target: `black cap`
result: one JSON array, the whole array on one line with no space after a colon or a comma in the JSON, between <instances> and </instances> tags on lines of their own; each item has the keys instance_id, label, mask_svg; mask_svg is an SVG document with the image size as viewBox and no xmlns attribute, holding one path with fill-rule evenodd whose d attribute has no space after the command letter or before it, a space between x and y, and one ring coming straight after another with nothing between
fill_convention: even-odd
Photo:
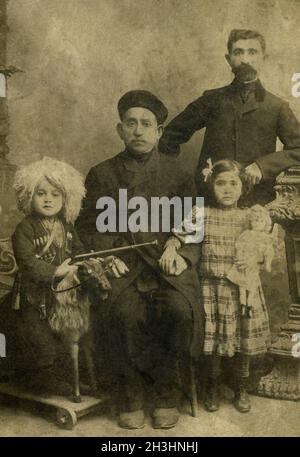
<instances>
[{"instance_id":1,"label":"black cap","mask_svg":"<svg viewBox=\"0 0 300 457\"><path fill-rule=\"evenodd\" d=\"M158 124L163 124L166 119L168 115L168 111L164 104L153 94L151 92L143 90L134 90L126 93L122 96L118 103L118 110L120 118L122 119L127 110L134 107L142 107L147 109L151 111L156 117Z\"/></svg>"}]
</instances>

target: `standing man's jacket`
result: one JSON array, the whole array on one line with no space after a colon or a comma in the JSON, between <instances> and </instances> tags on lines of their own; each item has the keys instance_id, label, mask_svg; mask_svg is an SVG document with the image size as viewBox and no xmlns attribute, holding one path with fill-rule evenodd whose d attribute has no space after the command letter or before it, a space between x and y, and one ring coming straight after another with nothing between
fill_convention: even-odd
<instances>
[{"instance_id":1,"label":"standing man's jacket","mask_svg":"<svg viewBox=\"0 0 300 457\"><path fill-rule=\"evenodd\" d=\"M207 159L211 158L213 163L218 160L225 158L235 160L246 166L254 162L258 165L262 173L262 182L249 194L248 203L265 203L272 200L275 196L273 191L274 179L281 171L295 165L300 165L300 125L287 103L278 97L265 90L259 81L255 82L254 89L244 102L241 93L241 85L235 80L228 86L207 91L199 98L193 102L181 113L169 123L160 141L160 150L165 153L176 154L180 152L180 144L187 142L196 131L206 127L203 145L200 156L196 177L196 181L199 182L202 169L205 168ZM284 145L284 150L275 152L277 136Z\"/></svg>"}]
</instances>

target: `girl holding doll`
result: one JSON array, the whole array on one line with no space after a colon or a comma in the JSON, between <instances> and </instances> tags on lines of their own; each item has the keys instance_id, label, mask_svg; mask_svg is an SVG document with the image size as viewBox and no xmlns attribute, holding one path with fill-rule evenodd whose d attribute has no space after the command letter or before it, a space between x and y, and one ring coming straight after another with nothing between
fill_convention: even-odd
<instances>
[{"instance_id":1,"label":"girl holding doll","mask_svg":"<svg viewBox=\"0 0 300 457\"><path fill-rule=\"evenodd\" d=\"M51 393L67 395L71 392L71 386L59 379L55 367L61 352L61 342L51 329L48 320L53 302L51 286L53 280L59 280L70 272L76 272L78 267L70 264L70 257L83 251L83 247L74 229L73 224L79 213L85 190L82 176L72 166L60 161L45 157L44 159L25 166L16 173L14 183L19 209L25 214L25 218L18 224L12 238L13 250L19 269L19 292L14 302L15 309L19 309L16 319L16 336L18 343L23 342L19 354L22 382L35 391L42 394Z\"/></svg>"},{"instance_id":2,"label":"girl holding doll","mask_svg":"<svg viewBox=\"0 0 300 457\"><path fill-rule=\"evenodd\" d=\"M239 412L248 412L251 407L250 400L247 393L247 382L249 375L250 357L265 353L270 342L269 320L264 298L262 293L258 294L251 315L242 313L239 286L229 280L227 276L234 264L240 272L247 271L247 258L236 257L236 242L241 234L249 228L249 215L251 209L243 209L238 207L238 202L243 193L244 181L243 169L237 162L229 160L222 160L215 163L211 169L206 172L207 195L205 197L204 217L198 227L194 222L201 219L196 215L200 208L193 207L192 213L183 221L180 228L172 230L174 234L166 244L164 253L160 260L160 267L168 274L176 274L176 262L177 252L184 244L192 242L199 242L199 232L203 233L202 252L198 266L201 288L201 298L205 311L205 332L203 352L207 360L207 374L205 386L205 408L211 412L219 409L219 379L221 362L222 358L235 356L234 374L236 381L234 405ZM261 259L261 267L264 268L264 259ZM261 207L262 212L268 212Z\"/></svg>"}]
</instances>

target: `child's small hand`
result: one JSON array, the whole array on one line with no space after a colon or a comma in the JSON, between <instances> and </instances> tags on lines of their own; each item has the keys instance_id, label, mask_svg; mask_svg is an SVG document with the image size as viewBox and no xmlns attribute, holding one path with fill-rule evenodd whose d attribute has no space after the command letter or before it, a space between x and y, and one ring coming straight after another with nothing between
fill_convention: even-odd
<instances>
[{"instance_id":1,"label":"child's small hand","mask_svg":"<svg viewBox=\"0 0 300 457\"><path fill-rule=\"evenodd\" d=\"M71 258L67 258L62 264L58 266L55 272L55 277L63 277L67 275L68 273L72 273L76 274L78 270L78 266L74 264L70 265L70 263L72 259Z\"/></svg>"},{"instance_id":2,"label":"child's small hand","mask_svg":"<svg viewBox=\"0 0 300 457\"><path fill-rule=\"evenodd\" d=\"M244 272L248 267L248 262L243 258L236 258L234 264L235 262L236 267L239 271Z\"/></svg>"},{"instance_id":3,"label":"child's small hand","mask_svg":"<svg viewBox=\"0 0 300 457\"><path fill-rule=\"evenodd\" d=\"M247 306L243 304L241 304L241 316L246 316L246 312Z\"/></svg>"},{"instance_id":4,"label":"child's small hand","mask_svg":"<svg viewBox=\"0 0 300 457\"><path fill-rule=\"evenodd\" d=\"M265 260L263 264L263 268L265 271L270 273L272 270L272 261L269 261Z\"/></svg>"},{"instance_id":5,"label":"child's small hand","mask_svg":"<svg viewBox=\"0 0 300 457\"><path fill-rule=\"evenodd\" d=\"M249 319L253 317L253 307L248 305L241 305L241 313L242 317Z\"/></svg>"}]
</instances>

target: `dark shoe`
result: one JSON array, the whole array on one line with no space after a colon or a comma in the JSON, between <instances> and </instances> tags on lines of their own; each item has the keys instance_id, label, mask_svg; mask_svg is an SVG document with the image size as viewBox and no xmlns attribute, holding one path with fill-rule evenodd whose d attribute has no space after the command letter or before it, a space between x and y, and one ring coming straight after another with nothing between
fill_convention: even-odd
<instances>
[{"instance_id":1,"label":"dark shoe","mask_svg":"<svg viewBox=\"0 0 300 457\"><path fill-rule=\"evenodd\" d=\"M156 408L153 413L152 418L153 416L153 428L158 429L169 429L175 427L178 422L180 415L180 414L177 408L173 407L174 408Z\"/></svg>"},{"instance_id":2,"label":"dark shoe","mask_svg":"<svg viewBox=\"0 0 300 457\"><path fill-rule=\"evenodd\" d=\"M219 410L220 405L219 386L218 381L216 380L209 380L205 388L204 399L204 403L205 409L209 412L214 412L218 410Z\"/></svg>"},{"instance_id":3,"label":"dark shoe","mask_svg":"<svg viewBox=\"0 0 300 457\"><path fill-rule=\"evenodd\" d=\"M140 409L140 410L133 411L129 412L124 412L120 413L119 417L119 421L118 423L121 428L128 429L139 429L143 428L145 424L144 421L145 420L144 411Z\"/></svg>"},{"instance_id":4,"label":"dark shoe","mask_svg":"<svg viewBox=\"0 0 300 457\"><path fill-rule=\"evenodd\" d=\"M241 413L245 413L249 412L251 408L251 404L249 396L247 392L245 383L241 382L236 389L235 393L234 404L235 408Z\"/></svg>"}]
</instances>

